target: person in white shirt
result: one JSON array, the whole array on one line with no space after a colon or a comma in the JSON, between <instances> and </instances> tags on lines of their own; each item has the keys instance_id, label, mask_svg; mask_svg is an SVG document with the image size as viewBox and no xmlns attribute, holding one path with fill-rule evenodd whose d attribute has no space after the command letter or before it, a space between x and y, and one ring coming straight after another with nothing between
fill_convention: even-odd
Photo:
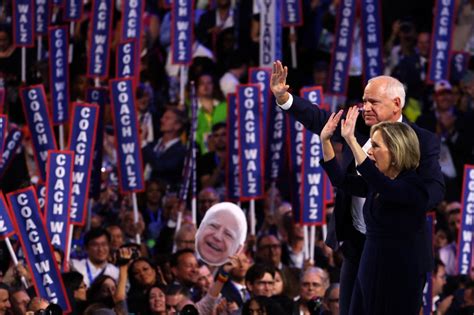
<instances>
[{"instance_id":1,"label":"person in white shirt","mask_svg":"<svg viewBox=\"0 0 474 315\"><path fill-rule=\"evenodd\" d=\"M94 280L100 275L107 275L111 277L117 282L119 275L119 269L114 265L108 262L110 251L110 234L104 229L100 228L98 229L93 229L87 232L84 237L84 244L87 255L87 258L80 260L73 259L71 262L72 269L82 274L84 278L84 283L89 287Z\"/></svg>"}]
</instances>

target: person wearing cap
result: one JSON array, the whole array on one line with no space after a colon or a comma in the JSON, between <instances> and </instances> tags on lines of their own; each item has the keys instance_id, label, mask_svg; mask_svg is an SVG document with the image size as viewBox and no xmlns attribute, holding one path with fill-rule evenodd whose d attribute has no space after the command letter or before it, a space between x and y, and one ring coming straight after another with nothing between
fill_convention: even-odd
<instances>
[{"instance_id":1,"label":"person wearing cap","mask_svg":"<svg viewBox=\"0 0 474 315\"><path fill-rule=\"evenodd\" d=\"M440 140L441 144L440 149L440 159L439 161L446 185L446 190L445 199L450 201L459 199L461 191L461 184L464 162L461 144L459 141L461 119L460 121L454 99L453 88L449 81L445 80L440 80L435 83L433 96L434 104L433 109L421 115L416 121L417 125L436 134Z\"/></svg>"},{"instance_id":2,"label":"person wearing cap","mask_svg":"<svg viewBox=\"0 0 474 315\"><path fill-rule=\"evenodd\" d=\"M366 227L362 211L366 200L355 196L343 188L338 190L336 197L333 216L328 224L328 234L325 243L334 250L341 248L344 257L341 272L340 285L340 315L348 314L355 281L365 240ZM402 115L402 110L405 103L405 90L401 82L391 76L380 76L370 79L365 88L363 98L363 123L359 120L356 125L355 136L357 140L363 147L364 151L368 151L371 146L368 128L382 121L401 121L405 123L409 123ZM276 61L273 66L270 87L276 99L277 105L303 124L306 128L314 133L319 134L330 117L330 113L321 109L310 102L289 93L289 86L286 82L288 70L280 61ZM420 165L417 170L423 179L430 197L426 211L431 209L443 200L445 185L438 161L440 149L438 140L434 134L415 125L411 125L419 139L421 156ZM341 136L340 126L335 131L333 140L342 144L340 164L343 172L356 174L354 158L348 145ZM431 245L427 231L417 242L420 249L420 258L424 263L423 270L429 272L432 268L433 261Z\"/></svg>"}]
</instances>

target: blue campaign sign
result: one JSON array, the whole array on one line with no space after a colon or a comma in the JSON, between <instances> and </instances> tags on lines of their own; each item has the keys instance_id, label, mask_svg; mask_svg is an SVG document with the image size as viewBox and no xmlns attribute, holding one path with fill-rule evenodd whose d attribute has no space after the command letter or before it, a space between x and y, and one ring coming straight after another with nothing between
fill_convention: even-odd
<instances>
[{"instance_id":1,"label":"blue campaign sign","mask_svg":"<svg viewBox=\"0 0 474 315\"><path fill-rule=\"evenodd\" d=\"M353 39L353 33L357 8L357 0L345 0L340 3L337 16L335 43L334 46L329 74L329 86L328 90L331 94L338 95L346 95L349 74L351 50Z\"/></svg>"},{"instance_id":2,"label":"blue campaign sign","mask_svg":"<svg viewBox=\"0 0 474 315\"><path fill-rule=\"evenodd\" d=\"M194 25L194 0L181 0L179 1L173 1L172 7L171 28L171 32L172 40L171 45L172 63L175 64L187 65L191 63L192 57L192 48L194 41L193 27Z\"/></svg>"},{"instance_id":3,"label":"blue campaign sign","mask_svg":"<svg viewBox=\"0 0 474 315\"><path fill-rule=\"evenodd\" d=\"M226 200L237 202L240 198L240 178L241 174L239 170L239 135L237 109L237 97L235 93L229 93L227 97L227 127L226 131L227 137L227 150L226 157L227 155L226 178Z\"/></svg>"},{"instance_id":4,"label":"blue campaign sign","mask_svg":"<svg viewBox=\"0 0 474 315\"><path fill-rule=\"evenodd\" d=\"M108 76L110 43L113 11L113 0L93 0L92 13L92 20L89 33L89 46L87 72L88 76L93 77L105 78Z\"/></svg>"},{"instance_id":5,"label":"blue campaign sign","mask_svg":"<svg viewBox=\"0 0 474 315\"><path fill-rule=\"evenodd\" d=\"M12 128L9 132L5 142L3 153L1 157L0 164L0 177L2 177L4 173L8 168L11 162L16 155L17 154L17 150L21 144L22 139L23 135L21 130L16 128Z\"/></svg>"},{"instance_id":6,"label":"blue campaign sign","mask_svg":"<svg viewBox=\"0 0 474 315\"><path fill-rule=\"evenodd\" d=\"M430 59L427 78L428 83L435 83L440 80L449 80L449 74L450 66L449 59L451 48L452 35L454 26L453 23L455 19L455 11L456 1L451 1L437 0L436 2L432 33L432 42L430 54Z\"/></svg>"},{"instance_id":7,"label":"blue campaign sign","mask_svg":"<svg viewBox=\"0 0 474 315\"><path fill-rule=\"evenodd\" d=\"M2 156L4 148L5 142L6 133L7 129L8 121L7 115L1 114L0 115L0 157Z\"/></svg>"},{"instance_id":8,"label":"blue campaign sign","mask_svg":"<svg viewBox=\"0 0 474 315\"><path fill-rule=\"evenodd\" d=\"M302 2L301 0L282 0L283 15L282 16L282 23L284 27L295 26L299 26L303 25Z\"/></svg>"},{"instance_id":9,"label":"blue campaign sign","mask_svg":"<svg viewBox=\"0 0 474 315\"><path fill-rule=\"evenodd\" d=\"M84 225L85 221L85 213L87 209L87 202L92 165L93 157L93 151L96 140L99 110L98 105L75 103L73 112L72 127L69 140L69 149L74 152L73 180L72 187L72 193L70 211L70 219L72 224L79 225Z\"/></svg>"},{"instance_id":10,"label":"blue campaign sign","mask_svg":"<svg viewBox=\"0 0 474 315\"><path fill-rule=\"evenodd\" d=\"M48 30L49 23L51 14L51 8L48 2L48 0L35 0L35 17L34 21L35 27L34 25L35 34L38 35L46 35Z\"/></svg>"},{"instance_id":11,"label":"blue campaign sign","mask_svg":"<svg viewBox=\"0 0 474 315\"><path fill-rule=\"evenodd\" d=\"M376 76L382 75L384 69L383 60L381 15L380 0L362 0L361 11L361 18L362 40L363 50L362 48L363 60L364 78L366 83L370 79Z\"/></svg>"},{"instance_id":12,"label":"blue campaign sign","mask_svg":"<svg viewBox=\"0 0 474 315\"><path fill-rule=\"evenodd\" d=\"M68 33L68 29L65 25L61 27L53 27L49 28L49 48L50 56L49 60L50 70L50 87L53 112L53 124L62 124L68 121L69 115L69 110L68 112L70 95L69 90L69 74L68 51L69 46Z\"/></svg>"},{"instance_id":13,"label":"blue campaign sign","mask_svg":"<svg viewBox=\"0 0 474 315\"><path fill-rule=\"evenodd\" d=\"M142 20L145 4L145 0L130 0L122 2L122 13L121 36L122 41L129 39L135 39L139 40L142 32Z\"/></svg>"},{"instance_id":14,"label":"blue campaign sign","mask_svg":"<svg viewBox=\"0 0 474 315\"><path fill-rule=\"evenodd\" d=\"M47 182L46 180L47 194L45 204L45 219L47 231L52 245L62 250L66 257L68 256L69 223L69 210L71 202L73 163L74 152L70 151L49 151L47 170ZM63 264L63 268L67 266ZM67 262L64 259L63 263Z\"/></svg>"},{"instance_id":15,"label":"blue campaign sign","mask_svg":"<svg viewBox=\"0 0 474 315\"><path fill-rule=\"evenodd\" d=\"M241 195L239 200L246 200L262 198L264 193L263 141L262 132L263 125L261 112L260 97L260 88L258 84L248 84L237 86L237 97L239 136L239 162L241 174L240 183Z\"/></svg>"},{"instance_id":16,"label":"blue campaign sign","mask_svg":"<svg viewBox=\"0 0 474 315\"><path fill-rule=\"evenodd\" d=\"M320 139L318 135L305 129L303 133L301 173L300 192L301 200L300 217L302 224L315 225L320 225L325 223L325 217L324 213L325 199L324 172L319 162L322 157L322 153ZM322 87L316 86L314 87L308 87L301 90L301 96L316 105L323 103Z\"/></svg>"},{"instance_id":17,"label":"blue campaign sign","mask_svg":"<svg viewBox=\"0 0 474 315\"><path fill-rule=\"evenodd\" d=\"M34 85L36 86L25 87L20 89L21 98L25 115L31 134L35 155L36 162L38 166L42 180L46 180L46 163L48 152L48 150L56 150L57 148L49 113L43 85Z\"/></svg>"},{"instance_id":18,"label":"blue campaign sign","mask_svg":"<svg viewBox=\"0 0 474 315\"><path fill-rule=\"evenodd\" d=\"M4 198L3 192L0 191L0 239L8 238L9 237L14 234L15 234L15 228L11 219L11 216L8 209L7 204Z\"/></svg>"},{"instance_id":19,"label":"blue campaign sign","mask_svg":"<svg viewBox=\"0 0 474 315\"><path fill-rule=\"evenodd\" d=\"M304 126L290 115L286 115L287 131L287 145L289 156L290 192L291 203L295 222L301 222L301 216L300 209L301 203L300 195L301 175L301 169L303 157L303 144Z\"/></svg>"},{"instance_id":20,"label":"blue campaign sign","mask_svg":"<svg viewBox=\"0 0 474 315\"><path fill-rule=\"evenodd\" d=\"M34 14L35 16L34 8L34 4L33 0L16 0L12 1L13 9L13 42L16 47L30 47L34 46Z\"/></svg>"},{"instance_id":21,"label":"blue campaign sign","mask_svg":"<svg viewBox=\"0 0 474 315\"><path fill-rule=\"evenodd\" d=\"M49 237L47 235L44 223L40 215L35 190L32 186L9 193L7 196L11 209L11 214L15 224L24 255L29 267L37 296L41 297L51 302L59 305L66 313L71 310L68 299L53 252Z\"/></svg>"},{"instance_id":22,"label":"blue campaign sign","mask_svg":"<svg viewBox=\"0 0 474 315\"><path fill-rule=\"evenodd\" d=\"M117 58L116 64L117 62L116 70L117 68L117 73L116 77L119 78L133 77L136 72L136 65L138 64L136 60L137 55L136 40L129 40L119 44L117 47Z\"/></svg>"},{"instance_id":23,"label":"blue campaign sign","mask_svg":"<svg viewBox=\"0 0 474 315\"><path fill-rule=\"evenodd\" d=\"M474 228L474 165L467 165L466 163L464 170L462 200L462 217L461 228L458 237L458 272L462 275L469 275L471 270L472 252L472 240Z\"/></svg>"},{"instance_id":24,"label":"blue campaign sign","mask_svg":"<svg viewBox=\"0 0 474 315\"><path fill-rule=\"evenodd\" d=\"M67 21L79 21L82 15L83 5L83 0L65 0L64 19Z\"/></svg>"},{"instance_id":25,"label":"blue campaign sign","mask_svg":"<svg viewBox=\"0 0 474 315\"><path fill-rule=\"evenodd\" d=\"M120 188L122 192L138 192L144 190L143 165L141 153L141 148L138 135L138 126L136 114L135 99L135 95L133 87L133 81L130 79L115 79L110 81L110 88L114 126L116 131L119 176Z\"/></svg>"}]
</instances>

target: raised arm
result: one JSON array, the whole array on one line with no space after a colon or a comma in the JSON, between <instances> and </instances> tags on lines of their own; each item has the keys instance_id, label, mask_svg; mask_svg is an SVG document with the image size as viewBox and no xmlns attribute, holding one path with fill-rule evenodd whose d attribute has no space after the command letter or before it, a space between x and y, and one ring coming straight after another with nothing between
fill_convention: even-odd
<instances>
[{"instance_id":1,"label":"raised arm","mask_svg":"<svg viewBox=\"0 0 474 315\"><path fill-rule=\"evenodd\" d=\"M362 164L367 157L366 153L362 149L357 140L354 133L355 129L355 126L359 112L357 106L352 106L354 107L350 107L347 113L346 118L342 120L341 129L341 134L349 146L354 156L357 165Z\"/></svg>"}]
</instances>

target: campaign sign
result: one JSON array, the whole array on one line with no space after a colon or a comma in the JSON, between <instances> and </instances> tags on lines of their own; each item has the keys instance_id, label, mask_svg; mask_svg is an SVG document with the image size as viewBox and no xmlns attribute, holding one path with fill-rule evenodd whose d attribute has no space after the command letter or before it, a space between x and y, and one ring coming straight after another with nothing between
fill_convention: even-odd
<instances>
[{"instance_id":1,"label":"campaign sign","mask_svg":"<svg viewBox=\"0 0 474 315\"><path fill-rule=\"evenodd\" d=\"M383 60L382 37L381 16L380 0L362 0L361 11L362 48L364 72L365 83L372 78L383 74Z\"/></svg>"},{"instance_id":2,"label":"campaign sign","mask_svg":"<svg viewBox=\"0 0 474 315\"><path fill-rule=\"evenodd\" d=\"M95 144L93 156L93 162L91 174L91 178L89 190L89 196L95 199L99 198L100 194L101 176L102 161L103 151L104 123L103 125L104 117L105 107L109 102L109 92L107 88L101 87L92 87L87 89L86 94L86 102L90 104L95 104L99 106L99 113Z\"/></svg>"},{"instance_id":3,"label":"campaign sign","mask_svg":"<svg viewBox=\"0 0 474 315\"><path fill-rule=\"evenodd\" d=\"M35 159L43 182L46 178L46 163L48 152L48 150L56 150L57 147L48 110L44 88L42 85L36 85L34 86L20 88L20 93L24 111L31 135L35 155Z\"/></svg>"},{"instance_id":4,"label":"campaign sign","mask_svg":"<svg viewBox=\"0 0 474 315\"><path fill-rule=\"evenodd\" d=\"M450 65L449 60L449 56L451 49L451 42L453 30L453 25L455 18L455 9L456 1L452 0L436 0L435 13L433 17L433 25L431 42L430 59L427 79L428 83L435 83L440 80L449 80L449 70Z\"/></svg>"},{"instance_id":5,"label":"campaign sign","mask_svg":"<svg viewBox=\"0 0 474 315\"><path fill-rule=\"evenodd\" d=\"M194 0L181 0L179 1L173 1L171 16L171 35L172 39L171 43L172 63L175 64L187 65L191 63L192 57L192 48L194 40L193 28L194 22Z\"/></svg>"},{"instance_id":6,"label":"campaign sign","mask_svg":"<svg viewBox=\"0 0 474 315\"><path fill-rule=\"evenodd\" d=\"M271 1L259 1L260 9L260 36L259 41L260 45L259 58L259 65L262 67L271 67L274 61L282 59L282 40L281 7L281 0L275 0Z\"/></svg>"},{"instance_id":7,"label":"campaign sign","mask_svg":"<svg viewBox=\"0 0 474 315\"><path fill-rule=\"evenodd\" d=\"M12 218L17 230L19 240L33 279L36 295L60 306L66 314L71 310L68 299L54 255L52 247L43 221L40 215L36 194L34 189L31 185L30 187L18 190L6 195L10 205Z\"/></svg>"},{"instance_id":8,"label":"campaign sign","mask_svg":"<svg viewBox=\"0 0 474 315\"><path fill-rule=\"evenodd\" d=\"M252 199L262 198L264 191L263 142L262 131L263 125L262 120L260 100L260 86L257 84L247 84L245 85L238 85L237 90L238 123L239 135L239 162L241 174L240 183L241 195L240 200L244 201Z\"/></svg>"},{"instance_id":9,"label":"campaign sign","mask_svg":"<svg viewBox=\"0 0 474 315\"><path fill-rule=\"evenodd\" d=\"M50 70L50 87L53 112L53 123L57 125L67 122L69 115L68 111L70 95L69 90L69 74L68 51L69 46L68 33L68 29L65 25L61 27L53 27L49 28L49 52L50 56L49 60Z\"/></svg>"},{"instance_id":10,"label":"campaign sign","mask_svg":"<svg viewBox=\"0 0 474 315\"><path fill-rule=\"evenodd\" d=\"M332 53L332 57L329 75L329 87L328 91L332 94L337 95L345 95L347 90L350 64L351 49L353 40L353 33L357 8L357 0L343 0L339 5L336 26L336 33L334 47Z\"/></svg>"},{"instance_id":11,"label":"campaign sign","mask_svg":"<svg viewBox=\"0 0 474 315\"><path fill-rule=\"evenodd\" d=\"M0 115L0 156L2 156L5 143L6 132L8 123L7 115L1 114Z\"/></svg>"},{"instance_id":12,"label":"campaign sign","mask_svg":"<svg viewBox=\"0 0 474 315\"><path fill-rule=\"evenodd\" d=\"M113 119L116 135L117 142L116 143L118 159L119 178L120 188L122 192L136 192L143 191L144 187L143 169L143 165L141 153L141 148L138 133L138 124L136 115L135 96L132 79L115 79L110 81L110 88Z\"/></svg>"},{"instance_id":13,"label":"campaign sign","mask_svg":"<svg viewBox=\"0 0 474 315\"><path fill-rule=\"evenodd\" d=\"M268 138L265 162L266 167L265 172L266 177L275 182L278 178L283 164L285 152L284 150L285 146L285 138L286 130L285 115L280 107L272 103L270 107L268 130Z\"/></svg>"},{"instance_id":14,"label":"campaign sign","mask_svg":"<svg viewBox=\"0 0 474 315\"><path fill-rule=\"evenodd\" d=\"M79 21L82 15L83 5L83 0L65 0L64 19L67 21Z\"/></svg>"},{"instance_id":15,"label":"campaign sign","mask_svg":"<svg viewBox=\"0 0 474 315\"><path fill-rule=\"evenodd\" d=\"M427 272L426 281L423 291L423 298L422 302L423 310L423 315L432 315L432 276L431 272ZM434 226L435 217L434 213L429 213L426 217L426 226L428 230L429 242L431 244L433 244Z\"/></svg>"},{"instance_id":16,"label":"campaign sign","mask_svg":"<svg viewBox=\"0 0 474 315\"><path fill-rule=\"evenodd\" d=\"M85 220L85 213L87 209L87 202L93 157L93 149L95 145L96 139L99 109L97 105L87 104L75 103L73 112L72 127L69 140L69 149L74 152L73 178L71 204L70 209L70 219L72 224L84 226Z\"/></svg>"},{"instance_id":17,"label":"campaign sign","mask_svg":"<svg viewBox=\"0 0 474 315\"><path fill-rule=\"evenodd\" d=\"M451 60L450 79L451 82L457 82L461 80L468 69L470 57L470 55L468 52L460 51L451 51L451 57L450 55Z\"/></svg>"},{"instance_id":18,"label":"campaign sign","mask_svg":"<svg viewBox=\"0 0 474 315\"><path fill-rule=\"evenodd\" d=\"M12 1L13 11L13 42L15 47L34 47L34 4L33 0L16 0Z\"/></svg>"},{"instance_id":19,"label":"campaign sign","mask_svg":"<svg viewBox=\"0 0 474 315\"><path fill-rule=\"evenodd\" d=\"M239 134L237 114L238 109L236 104L237 99L235 93L229 93L227 96L227 127L226 131L227 137L227 150L226 155L227 159L226 168L226 200L237 202L240 198L240 177L241 175L239 169Z\"/></svg>"},{"instance_id":20,"label":"campaign sign","mask_svg":"<svg viewBox=\"0 0 474 315\"><path fill-rule=\"evenodd\" d=\"M137 64L136 59L137 52L136 45L137 40L129 40L119 44L117 47L117 62L116 60L117 66L116 65L117 73L117 78L121 78L132 77L135 75L135 69Z\"/></svg>"},{"instance_id":21,"label":"campaign sign","mask_svg":"<svg viewBox=\"0 0 474 315\"><path fill-rule=\"evenodd\" d=\"M126 1L122 1L122 9L121 40L123 41L129 39L140 39L140 35L142 31L142 20L145 4L145 0L130 0Z\"/></svg>"},{"instance_id":22,"label":"campaign sign","mask_svg":"<svg viewBox=\"0 0 474 315\"><path fill-rule=\"evenodd\" d=\"M0 177L2 177L4 173L8 168L11 162L16 155L17 154L17 150L20 146L22 141L23 135L21 130L16 128L12 128L9 132L4 144L3 151L0 162Z\"/></svg>"},{"instance_id":23,"label":"campaign sign","mask_svg":"<svg viewBox=\"0 0 474 315\"><path fill-rule=\"evenodd\" d=\"M71 201L72 178L73 170L73 161L74 153L71 151L50 151L48 156L46 188L47 186L47 194L45 206L45 219L47 231L53 247L60 248L67 258L68 253L69 225L69 209ZM67 262L64 259L63 263ZM67 266L63 265L63 268Z\"/></svg>"},{"instance_id":24,"label":"campaign sign","mask_svg":"<svg viewBox=\"0 0 474 315\"><path fill-rule=\"evenodd\" d=\"M474 165L467 165L466 163L464 170L462 200L462 217L461 228L458 235L458 273L462 275L469 275L471 269L472 251L472 241L474 221Z\"/></svg>"},{"instance_id":25,"label":"campaign sign","mask_svg":"<svg viewBox=\"0 0 474 315\"><path fill-rule=\"evenodd\" d=\"M11 220L9 211L6 202L4 198L3 192L0 191L0 239L4 239L9 237L15 234L15 228Z\"/></svg>"},{"instance_id":26,"label":"campaign sign","mask_svg":"<svg viewBox=\"0 0 474 315\"><path fill-rule=\"evenodd\" d=\"M300 218L302 223L310 225L320 225L325 222L324 209L325 190L323 178L324 172L319 162L322 157L321 145L319 135L305 129L303 133L301 173L300 194L301 201ZM301 89L301 97L307 99L316 106L323 103L322 86L315 86Z\"/></svg>"},{"instance_id":27,"label":"campaign sign","mask_svg":"<svg viewBox=\"0 0 474 315\"><path fill-rule=\"evenodd\" d=\"M35 18L34 20L35 24L34 28L36 36L37 35L46 35L48 31L48 27L50 19L50 13L51 15L50 6L47 0L35 0Z\"/></svg>"},{"instance_id":28,"label":"campaign sign","mask_svg":"<svg viewBox=\"0 0 474 315\"><path fill-rule=\"evenodd\" d=\"M42 183L39 182L39 183L34 184L35 189L38 201L38 205L40 210L41 215L44 219L45 208L46 192L46 186Z\"/></svg>"},{"instance_id":29,"label":"campaign sign","mask_svg":"<svg viewBox=\"0 0 474 315\"><path fill-rule=\"evenodd\" d=\"M264 146L266 147L267 140L268 120L268 112L270 112L270 106L274 106L274 99L270 89L271 68L249 68L249 83L255 83L260 85L261 96L260 105L261 103L262 112L263 130Z\"/></svg>"},{"instance_id":30,"label":"campaign sign","mask_svg":"<svg viewBox=\"0 0 474 315\"><path fill-rule=\"evenodd\" d=\"M88 76L95 77L104 78L108 76L109 58L110 43L113 9L113 0L93 0L92 13L92 23L89 34L89 46L87 72Z\"/></svg>"},{"instance_id":31,"label":"campaign sign","mask_svg":"<svg viewBox=\"0 0 474 315\"><path fill-rule=\"evenodd\" d=\"M283 0L282 6L283 8L282 23L284 27L295 26L299 26L303 25L302 2L301 0Z\"/></svg>"},{"instance_id":32,"label":"campaign sign","mask_svg":"<svg viewBox=\"0 0 474 315\"><path fill-rule=\"evenodd\" d=\"M303 157L303 136L304 126L290 115L286 115L287 129L287 141L289 156L290 191L291 202L293 211L293 214L295 222L301 222L300 209L300 201L301 172L301 168Z\"/></svg>"}]
</instances>

